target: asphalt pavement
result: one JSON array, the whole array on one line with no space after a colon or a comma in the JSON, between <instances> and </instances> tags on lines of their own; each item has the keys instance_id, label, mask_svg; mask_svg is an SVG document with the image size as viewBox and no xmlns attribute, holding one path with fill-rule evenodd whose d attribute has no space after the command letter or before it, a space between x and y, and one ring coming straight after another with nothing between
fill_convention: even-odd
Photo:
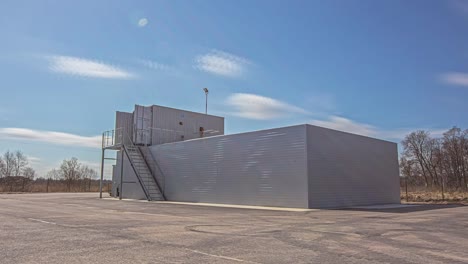
<instances>
[{"instance_id":1,"label":"asphalt pavement","mask_svg":"<svg viewBox=\"0 0 468 264\"><path fill-rule=\"evenodd\" d=\"M47 194L0 194L0 263L171 263L426 263L468 263L468 206L433 205L396 208L359 208L351 210L320 210L298 211L265 210L135 201L121 201L110 198L100 200L97 193L51 193Z\"/></svg>"}]
</instances>

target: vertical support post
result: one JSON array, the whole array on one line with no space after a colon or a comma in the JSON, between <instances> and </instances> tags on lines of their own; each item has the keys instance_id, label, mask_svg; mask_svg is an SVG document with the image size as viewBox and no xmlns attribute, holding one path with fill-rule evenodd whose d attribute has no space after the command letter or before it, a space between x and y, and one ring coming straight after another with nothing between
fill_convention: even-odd
<instances>
[{"instance_id":1,"label":"vertical support post","mask_svg":"<svg viewBox=\"0 0 468 264\"><path fill-rule=\"evenodd\" d=\"M442 201L446 200L445 199L444 190L444 182L442 178L441 190L442 192Z\"/></svg>"},{"instance_id":2,"label":"vertical support post","mask_svg":"<svg viewBox=\"0 0 468 264\"><path fill-rule=\"evenodd\" d=\"M100 198L102 198L102 193L103 181L104 165L105 150L106 149L102 148L102 153L101 166L100 183L100 188L99 186L100 194Z\"/></svg>"},{"instance_id":3,"label":"vertical support post","mask_svg":"<svg viewBox=\"0 0 468 264\"><path fill-rule=\"evenodd\" d=\"M406 176L405 179L405 186L406 198L406 202L408 202L408 187L407 182L408 180Z\"/></svg>"},{"instance_id":4,"label":"vertical support post","mask_svg":"<svg viewBox=\"0 0 468 264\"><path fill-rule=\"evenodd\" d=\"M122 146L121 153L121 161L120 178L120 187L119 198L121 201L123 194L123 171L124 155L124 149Z\"/></svg>"},{"instance_id":5,"label":"vertical support post","mask_svg":"<svg viewBox=\"0 0 468 264\"><path fill-rule=\"evenodd\" d=\"M203 90L205 93L206 97L205 110L205 114L207 114L207 101L209 90L207 88L203 88Z\"/></svg>"}]
</instances>

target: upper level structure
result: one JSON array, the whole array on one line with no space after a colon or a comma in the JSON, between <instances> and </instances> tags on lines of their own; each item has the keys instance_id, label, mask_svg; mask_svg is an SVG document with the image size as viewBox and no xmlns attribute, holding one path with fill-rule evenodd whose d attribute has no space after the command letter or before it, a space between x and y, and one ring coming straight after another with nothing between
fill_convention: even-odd
<instances>
[{"instance_id":1,"label":"upper level structure","mask_svg":"<svg viewBox=\"0 0 468 264\"><path fill-rule=\"evenodd\" d=\"M149 106L145 106L135 105L133 113L125 112L116 112L115 130L107 131L103 133L103 148L112 149L118 149L124 144L133 143L131 144L148 146L213 136L220 135L224 135L224 117L205 114L155 105Z\"/></svg>"}]
</instances>

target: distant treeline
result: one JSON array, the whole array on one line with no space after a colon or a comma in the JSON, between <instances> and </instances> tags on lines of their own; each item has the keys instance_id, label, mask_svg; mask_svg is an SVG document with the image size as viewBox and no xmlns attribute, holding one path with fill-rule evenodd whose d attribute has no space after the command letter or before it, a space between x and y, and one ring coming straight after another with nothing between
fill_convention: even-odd
<instances>
[{"instance_id":1,"label":"distant treeline","mask_svg":"<svg viewBox=\"0 0 468 264\"><path fill-rule=\"evenodd\" d=\"M45 177L36 177L35 171L29 165L28 158L20 151L6 151L0 158L0 192L94 192L99 190L99 183L97 171L79 162L75 157L68 160L63 160L59 168L49 171ZM106 191L110 188L110 181L104 181L103 190Z\"/></svg>"},{"instance_id":2,"label":"distant treeline","mask_svg":"<svg viewBox=\"0 0 468 264\"><path fill-rule=\"evenodd\" d=\"M0 192L98 192L100 182L96 179L84 179L75 181L71 187L66 180L60 179L44 178L30 179L25 177L17 176L9 176L7 177L0 178ZM104 180L103 185L103 191L108 192L111 188L111 181L108 180Z\"/></svg>"},{"instance_id":3,"label":"distant treeline","mask_svg":"<svg viewBox=\"0 0 468 264\"><path fill-rule=\"evenodd\" d=\"M406 179L408 184L422 186L428 189L433 189L466 191L468 187L468 129L464 130L454 127L439 137L432 137L428 131L415 131L406 136L402 142L403 152L400 159L400 169L401 173Z\"/></svg>"}]
</instances>

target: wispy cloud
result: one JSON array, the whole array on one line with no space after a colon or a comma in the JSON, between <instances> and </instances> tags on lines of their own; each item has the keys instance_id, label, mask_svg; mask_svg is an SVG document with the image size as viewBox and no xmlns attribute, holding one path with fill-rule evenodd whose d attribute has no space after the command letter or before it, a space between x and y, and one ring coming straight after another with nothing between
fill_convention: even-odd
<instances>
[{"instance_id":1,"label":"wispy cloud","mask_svg":"<svg viewBox=\"0 0 468 264\"><path fill-rule=\"evenodd\" d=\"M147 18L141 18L140 20L139 18L138 25L140 27L145 27L148 23L149 22Z\"/></svg>"},{"instance_id":2,"label":"wispy cloud","mask_svg":"<svg viewBox=\"0 0 468 264\"><path fill-rule=\"evenodd\" d=\"M174 69L170 66L166 64L160 63L155 61L144 59L139 59L138 62L142 65L150 69L154 70L167 71L172 70Z\"/></svg>"},{"instance_id":3,"label":"wispy cloud","mask_svg":"<svg viewBox=\"0 0 468 264\"><path fill-rule=\"evenodd\" d=\"M131 79L136 77L135 75L125 70L115 66L94 60L76 57L66 56L47 56L49 63L49 69L54 72L59 73L80 76L97 78L118 79Z\"/></svg>"},{"instance_id":4,"label":"wispy cloud","mask_svg":"<svg viewBox=\"0 0 468 264\"><path fill-rule=\"evenodd\" d=\"M446 73L441 76L441 80L446 83L448 84L455 85L464 86L468 86L468 73L452 72L450 73Z\"/></svg>"},{"instance_id":5,"label":"wispy cloud","mask_svg":"<svg viewBox=\"0 0 468 264\"><path fill-rule=\"evenodd\" d=\"M361 135L370 136L376 136L377 132L376 128L373 126L368 124L360 123L354 121L343 117L335 116L331 116L326 120L311 120L310 124L337 130Z\"/></svg>"},{"instance_id":6,"label":"wispy cloud","mask_svg":"<svg viewBox=\"0 0 468 264\"><path fill-rule=\"evenodd\" d=\"M318 114L314 111L310 111L279 100L254 94L241 93L237 93L229 96L225 103L232 108L230 114L248 119L261 120L267 120L278 119L298 115L302 119L308 119L311 115L317 119L309 120L307 123L318 126L355 134L372 137L398 141L402 139L411 132L418 130L424 130L429 132L434 136L439 137L448 129L418 128L405 128L383 129L370 124L360 122L341 116L322 113ZM318 119L321 115L323 119ZM330 103L330 108L333 108Z\"/></svg>"},{"instance_id":7,"label":"wispy cloud","mask_svg":"<svg viewBox=\"0 0 468 264\"><path fill-rule=\"evenodd\" d=\"M448 129L439 129L417 128L413 128L391 129L390 130L380 129L372 125L364 123L357 122L350 119L338 116L331 116L324 120L313 120L309 122L312 126L313 125L319 126L350 133L366 136L380 138L396 140L400 140L410 133L417 130L423 130L428 131L434 136L441 136Z\"/></svg>"},{"instance_id":8,"label":"wispy cloud","mask_svg":"<svg viewBox=\"0 0 468 264\"><path fill-rule=\"evenodd\" d=\"M97 148L101 148L101 136L83 136L67 133L52 131L48 131L36 130L21 128L0 128L0 139L24 140L41 142L62 145L82 147Z\"/></svg>"},{"instance_id":9,"label":"wispy cloud","mask_svg":"<svg viewBox=\"0 0 468 264\"><path fill-rule=\"evenodd\" d=\"M252 63L250 61L244 58L225 52L216 50L212 50L212 51L206 54L202 55L196 57L194 68L210 73L223 76L232 77L239 77L243 75L246 71L247 66Z\"/></svg>"},{"instance_id":10,"label":"wispy cloud","mask_svg":"<svg viewBox=\"0 0 468 264\"><path fill-rule=\"evenodd\" d=\"M275 99L254 94L240 93L230 95L225 103L234 108L232 114L241 117L251 119L265 120L285 117L294 114L309 114L306 110L286 103Z\"/></svg>"},{"instance_id":11,"label":"wispy cloud","mask_svg":"<svg viewBox=\"0 0 468 264\"><path fill-rule=\"evenodd\" d=\"M27 157L26 155L28 161L31 163L37 164L38 163L42 160L41 159L37 157L27 155Z\"/></svg>"}]
</instances>

